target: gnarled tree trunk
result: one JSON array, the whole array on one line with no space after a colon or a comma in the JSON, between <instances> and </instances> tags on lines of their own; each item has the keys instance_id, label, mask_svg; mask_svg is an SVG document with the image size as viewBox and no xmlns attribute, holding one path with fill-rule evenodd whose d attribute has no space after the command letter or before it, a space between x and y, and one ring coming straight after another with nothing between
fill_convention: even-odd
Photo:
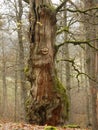
<instances>
[{"instance_id":1,"label":"gnarled tree trunk","mask_svg":"<svg viewBox=\"0 0 98 130\"><path fill-rule=\"evenodd\" d=\"M27 109L28 119L30 123L34 123L42 125L46 124L55 125L62 123L67 116L68 109L68 103L66 95L66 91L64 89L62 85L58 80L55 72L54 61L54 55L55 51L54 46L56 31L56 15L55 11L52 6L50 0L30 0L30 52L29 67L28 78L31 83L31 90L30 92L32 96L30 102L30 99L27 100Z\"/></svg>"}]
</instances>

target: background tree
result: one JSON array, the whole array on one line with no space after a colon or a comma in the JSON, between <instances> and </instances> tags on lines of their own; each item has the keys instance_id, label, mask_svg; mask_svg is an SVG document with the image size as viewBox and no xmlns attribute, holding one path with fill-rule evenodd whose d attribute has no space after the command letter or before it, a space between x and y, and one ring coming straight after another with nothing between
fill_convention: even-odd
<instances>
[{"instance_id":1,"label":"background tree","mask_svg":"<svg viewBox=\"0 0 98 130\"><path fill-rule=\"evenodd\" d=\"M5 41L2 40L2 75L3 87L2 85L3 89L3 101L2 99L3 106L3 110L2 108L3 112L3 117L5 117L7 113L7 85L6 81L7 83L6 78L6 62L7 64L6 59L6 55L4 47L4 43L3 42ZM2 38L3 38L3 37L2 36Z\"/></svg>"},{"instance_id":2,"label":"background tree","mask_svg":"<svg viewBox=\"0 0 98 130\"><path fill-rule=\"evenodd\" d=\"M18 38L19 50L19 62L20 74L20 78L21 92L21 115L23 115L23 119L25 119L25 110L24 106L26 98L26 93L25 82L26 78L25 80L24 67L24 49L23 40L22 25L22 21L23 9L22 0L18 0L18 3L15 2L16 14L17 29Z\"/></svg>"},{"instance_id":3,"label":"background tree","mask_svg":"<svg viewBox=\"0 0 98 130\"><path fill-rule=\"evenodd\" d=\"M21 120L23 119L22 115L24 116L26 114L22 114L22 110L20 113L21 108L23 110L23 104L22 106L21 103L21 99L23 99L19 97L21 97L20 88L21 84L20 74L19 72L21 71L20 67L19 58L19 46L17 36L17 32L19 28L16 26L19 26L20 25L19 20L17 23L16 15L17 11L20 11L16 9L18 8L19 10L17 3L18 5L18 1L16 4L13 0L8 1L10 2L4 1L2 2L4 2L2 6L4 5L5 12L2 12L2 16L5 22L5 27L4 25L1 29L1 33L2 32L4 36L3 35L4 43L4 49L6 54L6 58L5 61L7 62L6 67L6 83L8 87L7 86L8 92L7 90L8 103L8 107L9 113L7 112L8 113L5 118L7 121L7 119L14 120L14 115L16 115L15 120L19 121L21 118ZM24 64L25 62L26 64L25 59L28 54L27 53L28 48L27 45L27 40L26 42L25 37L26 33L23 33L22 36L22 40L24 44L25 41L25 48L27 48L23 51L25 51L24 59L21 60L24 60ZM26 16L25 7L26 3L25 5L23 2L24 12L22 19L22 23L24 23L20 26L25 26L24 21L23 21ZM23 76L24 74L24 68L22 68ZM27 31L26 30L25 28L21 31L25 30L25 32ZM17 88L17 91L14 90L14 88ZM14 110L18 111L16 112L14 112ZM16 78L16 74L17 72L17 76ZM1 88L1 92L2 94L2 90ZM14 109L14 107L18 107L16 108ZM22 82L24 82L23 79ZM18 94L17 95L17 96L14 95ZM17 106L14 105L17 104ZM25 84L26 86L26 81ZM6 9L5 7L6 5ZM17 56L17 60L16 58ZM1 64L2 66L2 63ZM15 103L16 102L18 103Z\"/></svg>"}]
</instances>

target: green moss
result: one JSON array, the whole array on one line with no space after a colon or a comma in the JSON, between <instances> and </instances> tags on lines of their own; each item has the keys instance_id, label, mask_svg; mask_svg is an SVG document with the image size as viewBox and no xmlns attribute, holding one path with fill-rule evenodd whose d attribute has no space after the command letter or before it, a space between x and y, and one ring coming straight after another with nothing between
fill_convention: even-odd
<instances>
[{"instance_id":1,"label":"green moss","mask_svg":"<svg viewBox=\"0 0 98 130\"><path fill-rule=\"evenodd\" d=\"M55 12L55 7L51 5L48 5L48 8L53 12Z\"/></svg>"},{"instance_id":2,"label":"green moss","mask_svg":"<svg viewBox=\"0 0 98 130\"><path fill-rule=\"evenodd\" d=\"M56 77L55 79L56 85L55 89L61 94L65 94L66 92L66 90L58 78Z\"/></svg>"},{"instance_id":3,"label":"green moss","mask_svg":"<svg viewBox=\"0 0 98 130\"><path fill-rule=\"evenodd\" d=\"M55 6L54 6L50 4L44 4L40 6L47 8L45 9L48 9L49 13L55 13L56 9Z\"/></svg>"},{"instance_id":4,"label":"green moss","mask_svg":"<svg viewBox=\"0 0 98 130\"><path fill-rule=\"evenodd\" d=\"M69 27L67 26L65 26L57 31L57 35L60 34L65 31L68 32L69 31Z\"/></svg>"},{"instance_id":5,"label":"green moss","mask_svg":"<svg viewBox=\"0 0 98 130\"><path fill-rule=\"evenodd\" d=\"M27 97L27 98L25 102L25 106L27 107L31 104L32 100L32 97L31 96Z\"/></svg>"},{"instance_id":6,"label":"green moss","mask_svg":"<svg viewBox=\"0 0 98 130\"><path fill-rule=\"evenodd\" d=\"M27 66L25 66L24 71L25 75L27 76L29 73L29 67Z\"/></svg>"},{"instance_id":7,"label":"green moss","mask_svg":"<svg viewBox=\"0 0 98 130\"><path fill-rule=\"evenodd\" d=\"M56 85L55 83L55 89L61 98L62 103L63 101L62 105L63 103L63 109L64 107L63 111L65 115L66 116L64 117L68 119L69 107L68 97L66 93L66 90L63 85L57 77L56 76L55 81Z\"/></svg>"},{"instance_id":8,"label":"green moss","mask_svg":"<svg viewBox=\"0 0 98 130\"><path fill-rule=\"evenodd\" d=\"M32 101L32 97L29 95L26 100L25 103L26 116L26 119L28 122L32 114L31 107Z\"/></svg>"},{"instance_id":9,"label":"green moss","mask_svg":"<svg viewBox=\"0 0 98 130\"><path fill-rule=\"evenodd\" d=\"M47 126L43 129L46 130L57 130L57 128L52 126Z\"/></svg>"}]
</instances>

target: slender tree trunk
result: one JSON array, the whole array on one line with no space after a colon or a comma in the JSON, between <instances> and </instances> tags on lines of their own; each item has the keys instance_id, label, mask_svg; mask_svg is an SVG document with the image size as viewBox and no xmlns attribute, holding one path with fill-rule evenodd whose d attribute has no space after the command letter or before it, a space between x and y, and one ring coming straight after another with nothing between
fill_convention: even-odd
<instances>
[{"instance_id":1,"label":"slender tree trunk","mask_svg":"<svg viewBox=\"0 0 98 130\"><path fill-rule=\"evenodd\" d=\"M31 101L27 107L28 119L30 123L40 124L41 125L45 124L56 125L63 123L65 117L66 120L68 110L67 107L68 105L67 98L65 90L62 86L57 77L55 73L54 58L54 46L56 31L56 14L52 6L48 0L42 1L36 0L34 1L30 0L30 53L28 78L31 83L31 90L30 92L32 96Z\"/></svg>"},{"instance_id":2,"label":"slender tree trunk","mask_svg":"<svg viewBox=\"0 0 98 130\"><path fill-rule=\"evenodd\" d=\"M66 92L68 96L69 102L69 120L68 120L70 124L72 122L72 118L71 114L72 110L71 103L71 92L70 94L71 86L71 82L70 73L71 75L70 68L70 63L68 62L67 61L65 65L66 71ZM66 52L66 58L69 59L69 48L67 43L65 48Z\"/></svg>"},{"instance_id":3,"label":"slender tree trunk","mask_svg":"<svg viewBox=\"0 0 98 130\"><path fill-rule=\"evenodd\" d=\"M87 44L86 49L86 59L88 74L96 81L97 81L96 74L97 74L96 71L97 71L96 68L97 67L96 64L96 53L98 52L94 52L96 51L92 48L90 48ZM91 106L92 110L91 108L92 116L91 114L92 122L92 128L93 130L97 130L98 129L97 116L96 106L97 96L97 89L95 88L97 88L96 84L97 86L96 82L95 82L91 80L89 80L91 93ZM92 10L88 13L91 14L85 17L85 20L86 24L85 22L86 36L86 40L91 40L96 38L96 29L94 25L94 24L96 21L93 10ZM83 1L85 2L85 6L87 6L84 8L90 8L94 6L95 5L94 1L89 0L85 0L87 1ZM96 43L97 45L98 43L95 42L97 41L94 41L90 43L92 44L92 45L96 47Z\"/></svg>"},{"instance_id":4,"label":"slender tree trunk","mask_svg":"<svg viewBox=\"0 0 98 130\"><path fill-rule=\"evenodd\" d=\"M15 114L14 119L16 123L17 119L17 115L18 111L17 112L18 108L17 110L18 106L18 80L17 82L18 78L17 68L18 56L16 51L16 61L15 74Z\"/></svg>"},{"instance_id":5,"label":"slender tree trunk","mask_svg":"<svg viewBox=\"0 0 98 130\"><path fill-rule=\"evenodd\" d=\"M68 96L69 102L69 120L68 120L70 124L72 122L71 115L71 108L72 110L71 105L71 97L70 93L71 87L71 81L70 74L71 76L70 67L70 63L68 62L66 62L64 68L65 66L66 74L66 79L65 77L66 83L65 81L66 85L66 92ZM69 47L67 43L65 43L63 50L63 54L65 51L65 58L68 59L70 58L69 49ZM66 8L67 4L65 4L64 9L65 9L64 14L64 26L67 27L67 12ZM68 36L66 32L65 33L64 35L65 39L64 38L65 42L68 38Z\"/></svg>"},{"instance_id":6,"label":"slender tree trunk","mask_svg":"<svg viewBox=\"0 0 98 130\"><path fill-rule=\"evenodd\" d=\"M3 55L2 60L2 74L3 88L3 99L2 103L3 105L2 109L3 113L3 117L5 117L7 113L7 90L6 77L6 60L4 48L4 44L2 42L2 57Z\"/></svg>"},{"instance_id":7,"label":"slender tree trunk","mask_svg":"<svg viewBox=\"0 0 98 130\"><path fill-rule=\"evenodd\" d=\"M18 0L18 5L19 9L16 10L16 14L17 24L17 30L18 36L19 50L19 67L20 71L19 69L20 73L20 79L21 93L21 118L24 118L21 120L25 120L25 102L27 94L26 96L26 91L25 80L26 82L24 71L24 48L22 38L23 37L22 34L22 15L23 13L22 0Z\"/></svg>"},{"instance_id":8,"label":"slender tree trunk","mask_svg":"<svg viewBox=\"0 0 98 130\"><path fill-rule=\"evenodd\" d=\"M62 61L61 66L59 66L61 69L61 73L60 71L61 75L60 77L62 78L60 78L62 83L65 85L66 89L66 93L68 97L69 101L69 117L68 122L72 123L71 122L71 99L70 90L71 86L70 71L70 64L71 63L67 62ZM67 43L65 43L62 47L62 51L61 49L62 53L61 51L62 55L62 59L69 59L70 55L69 57L69 47ZM67 12L66 8L67 4L65 4L63 8L64 8L64 10L63 14L64 20L62 22L63 26L67 27ZM67 41L67 38L68 36L66 32L64 32L64 41Z\"/></svg>"},{"instance_id":9,"label":"slender tree trunk","mask_svg":"<svg viewBox=\"0 0 98 130\"><path fill-rule=\"evenodd\" d=\"M86 87L85 87L85 91L86 91L86 126L89 127L91 123L91 120L90 119L91 116L90 116L90 105L92 105L90 104L90 91L89 91L89 82L87 77L85 77L85 85ZM85 68L85 71L87 69L87 66L84 67ZM86 71L87 72L87 71Z\"/></svg>"}]
</instances>

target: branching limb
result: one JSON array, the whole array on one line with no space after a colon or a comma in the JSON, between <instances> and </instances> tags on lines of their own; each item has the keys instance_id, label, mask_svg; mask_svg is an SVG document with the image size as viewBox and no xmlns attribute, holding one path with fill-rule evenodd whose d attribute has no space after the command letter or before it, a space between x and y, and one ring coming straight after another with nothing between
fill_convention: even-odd
<instances>
[{"instance_id":1,"label":"branching limb","mask_svg":"<svg viewBox=\"0 0 98 130\"><path fill-rule=\"evenodd\" d=\"M56 34L58 35L62 33L63 32L69 32L69 28L66 26L62 27L62 28L58 30Z\"/></svg>"},{"instance_id":2,"label":"branching limb","mask_svg":"<svg viewBox=\"0 0 98 130\"><path fill-rule=\"evenodd\" d=\"M71 0L69 0L69 3L75 7L77 10L78 8L75 3Z\"/></svg>"},{"instance_id":3,"label":"branching limb","mask_svg":"<svg viewBox=\"0 0 98 130\"><path fill-rule=\"evenodd\" d=\"M85 41L69 41L71 40L67 41L66 41L58 45L55 45L55 50L57 51L56 54L58 52L59 48L65 44L70 44L77 45L86 44L90 47L94 49L96 51L98 51L98 48L97 48L90 43L91 42L97 40L98 40L98 39L91 39L93 40Z\"/></svg>"},{"instance_id":4,"label":"branching limb","mask_svg":"<svg viewBox=\"0 0 98 130\"><path fill-rule=\"evenodd\" d=\"M65 5L68 0L64 0L56 9L56 13L58 13L61 8Z\"/></svg>"},{"instance_id":5,"label":"branching limb","mask_svg":"<svg viewBox=\"0 0 98 130\"><path fill-rule=\"evenodd\" d=\"M76 5L75 8L77 9L74 9L66 8L67 11L74 13L81 13L91 15L87 13L90 11L97 10L98 10L98 5L97 7L93 7L88 9L83 10L79 9ZM66 11L63 9L61 10L59 11Z\"/></svg>"},{"instance_id":6,"label":"branching limb","mask_svg":"<svg viewBox=\"0 0 98 130\"><path fill-rule=\"evenodd\" d=\"M97 83L96 81L97 80L91 77L91 76L84 72L82 72L77 68L75 63L75 59L59 59L61 60L57 60L57 62L64 61L71 63L73 68L75 71L76 72L77 72L76 78L78 81L78 85L80 81L79 82L79 77L80 75L84 75L90 79L91 80Z\"/></svg>"}]
</instances>

